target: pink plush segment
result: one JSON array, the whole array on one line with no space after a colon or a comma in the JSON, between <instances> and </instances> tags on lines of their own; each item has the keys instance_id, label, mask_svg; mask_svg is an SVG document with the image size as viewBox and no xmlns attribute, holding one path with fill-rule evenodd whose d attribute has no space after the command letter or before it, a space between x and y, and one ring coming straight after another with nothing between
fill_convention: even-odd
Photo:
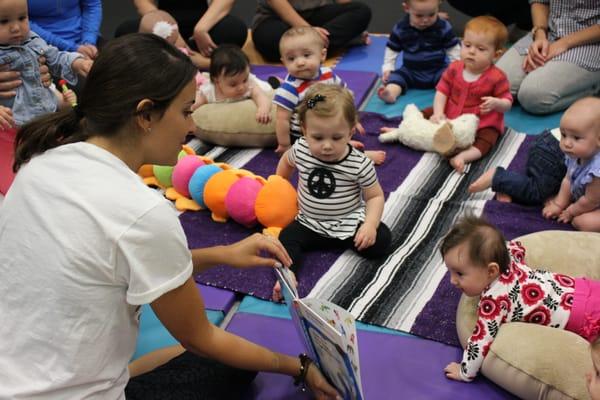
<instances>
[{"instance_id":1,"label":"pink plush segment","mask_svg":"<svg viewBox=\"0 0 600 400\"><path fill-rule=\"evenodd\" d=\"M225 199L225 205L228 213L232 219L245 226L250 227L256 224L257 220L256 214L254 208L255 203L258 193L264 185L252 177L243 177L233 184L230 188Z\"/></svg>"},{"instance_id":2,"label":"pink plush segment","mask_svg":"<svg viewBox=\"0 0 600 400\"><path fill-rule=\"evenodd\" d=\"M178 161L173 171L172 178L172 182L173 186L178 193L186 197L190 197L188 186L189 181L196 169L205 164L197 155L187 155Z\"/></svg>"}]
</instances>

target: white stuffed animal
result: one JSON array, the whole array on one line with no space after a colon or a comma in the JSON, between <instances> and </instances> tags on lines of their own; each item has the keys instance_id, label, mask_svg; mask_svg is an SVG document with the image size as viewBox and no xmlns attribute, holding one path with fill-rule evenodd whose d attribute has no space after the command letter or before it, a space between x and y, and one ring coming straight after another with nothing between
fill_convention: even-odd
<instances>
[{"instance_id":1,"label":"white stuffed animal","mask_svg":"<svg viewBox=\"0 0 600 400\"><path fill-rule=\"evenodd\" d=\"M415 104L408 104L405 108L403 114L403 119L398 128L380 135L379 138L380 142L385 143L399 141L403 144L414 149L420 150L437 152L443 155L453 154L456 150L466 148L473 144L479 121L478 117L474 114L464 114L452 120L448 120L440 123L436 123L424 118L422 112L417 108Z\"/></svg>"}]
</instances>

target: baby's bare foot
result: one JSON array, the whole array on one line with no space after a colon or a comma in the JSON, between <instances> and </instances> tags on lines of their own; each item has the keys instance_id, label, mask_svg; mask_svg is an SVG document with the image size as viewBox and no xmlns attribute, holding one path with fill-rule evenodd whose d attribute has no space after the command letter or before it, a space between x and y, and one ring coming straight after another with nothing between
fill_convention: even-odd
<instances>
[{"instance_id":1,"label":"baby's bare foot","mask_svg":"<svg viewBox=\"0 0 600 400\"><path fill-rule=\"evenodd\" d=\"M451 158L449 162L450 164L454 169L457 173L462 174L464 171L465 167L465 163L463 158L459 156L454 156L456 157Z\"/></svg>"},{"instance_id":2,"label":"baby's bare foot","mask_svg":"<svg viewBox=\"0 0 600 400\"><path fill-rule=\"evenodd\" d=\"M496 200L498 200L500 202L510 203L512 202L512 198L510 195L503 193L496 193Z\"/></svg>"},{"instance_id":3,"label":"baby's bare foot","mask_svg":"<svg viewBox=\"0 0 600 400\"><path fill-rule=\"evenodd\" d=\"M382 86L378 89L377 93L380 98L386 103L388 104L392 104L396 102L397 96L396 96L388 89L384 86Z\"/></svg>"},{"instance_id":4,"label":"baby's bare foot","mask_svg":"<svg viewBox=\"0 0 600 400\"><path fill-rule=\"evenodd\" d=\"M474 193L483 191L491 187L493 178L496 170L497 169L493 168L487 171L483 174L470 185L468 189L469 193Z\"/></svg>"},{"instance_id":5,"label":"baby's bare foot","mask_svg":"<svg viewBox=\"0 0 600 400\"><path fill-rule=\"evenodd\" d=\"M365 155L374 162L375 165L381 165L385 160L386 156L386 152L384 151L365 151Z\"/></svg>"}]
</instances>

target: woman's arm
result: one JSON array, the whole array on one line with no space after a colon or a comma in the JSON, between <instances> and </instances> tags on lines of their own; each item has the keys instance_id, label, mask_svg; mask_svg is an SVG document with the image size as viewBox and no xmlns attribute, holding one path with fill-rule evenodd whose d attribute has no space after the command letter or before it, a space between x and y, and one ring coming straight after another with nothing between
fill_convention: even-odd
<instances>
[{"instance_id":1,"label":"woman's arm","mask_svg":"<svg viewBox=\"0 0 600 400\"><path fill-rule=\"evenodd\" d=\"M234 367L249 370L281 373L291 376L299 375L301 367L299 359L294 357L274 352L223 330L210 323L206 317L204 304L196 287L194 280L190 277L183 285L164 294L154 301L151 306L159 319L171 334L188 350L196 354L210 358ZM313 366L308 368L306 379L307 383L318 398L333 399L338 393L330 386L317 369Z\"/></svg>"},{"instance_id":2,"label":"woman's arm","mask_svg":"<svg viewBox=\"0 0 600 400\"><path fill-rule=\"evenodd\" d=\"M534 27L541 28L536 30L534 35L532 44L530 45L528 53L523 62L523 69L526 71L530 71L544 64L548 53L549 44L547 35L549 12L549 6L546 4L536 3L532 3L531 7L532 23Z\"/></svg>"},{"instance_id":3,"label":"woman's arm","mask_svg":"<svg viewBox=\"0 0 600 400\"><path fill-rule=\"evenodd\" d=\"M281 243L274 237L256 233L246 238L233 244L204 248L192 249L191 252L194 270L194 274L215 266L224 264L234 267L241 268L261 266L268 267L274 267L278 262L289 267L292 263L289 256ZM266 253L273 256L261 256Z\"/></svg>"},{"instance_id":4,"label":"woman's arm","mask_svg":"<svg viewBox=\"0 0 600 400\"><path fill-rule=\"evenodd\" d=\"M296 10L291 5L288 0L266 0L269 6L281 19L289 25L293 27L306 26L310 26L310 24L300 16Z\"/></svg>"},{"instance_id":5,"label":"woman's arm","mask_svg":"<svg viewBox=\"0 0 600 400\"><path fill-rule=\"evenodd\" d=\"M587 44L592 44L600 41L600 25L595 25L567 35L557 40L549 45L546 61L572 48Z\"/></svg>"},{"instance_id":6,"label":"woman's arm","mask_svg":"<svg viewBox=\"0 0 600 400\"><path fill-rule=\"evenodd\" d=\"M193 35L199 52L206 57L210 56L210 54L217 46L210 36L209 31L222 19L230 12L234 4L234 0L213 0L206 11L195 26Z\"/></svg>"},{"instance_id":7,"label":"woman's arm","mask_svg":"<svg viewBox=\"0 0 600 400\"><path fill-rule=\"evenodd\" d=\"M151 0L134 0L134 5L136 8L139 15L142 16L150 12L158 10L157 4L155 1Z\"/></svg>"},{"instance_id":8,"label":"woman's arm","mask_svg":"<svg viewBox=\"0 0 600 400\"><path fill-rule=\"evenodd\" d=\"M100 27L102 19L102 4L100 0L82 0L80 5L82 13L82 40L80 44L91 44L95 46L100 32Z\"/></svg>"}]
</instances>

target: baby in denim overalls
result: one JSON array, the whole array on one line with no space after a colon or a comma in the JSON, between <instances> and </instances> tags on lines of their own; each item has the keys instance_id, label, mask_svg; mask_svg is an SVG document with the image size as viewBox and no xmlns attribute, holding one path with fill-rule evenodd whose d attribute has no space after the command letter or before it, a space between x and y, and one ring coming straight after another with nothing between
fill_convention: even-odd
<instances>
[{"instance_id":1,"label":"baby in denim overalls","mask_svg":"<svg viewBox=\"0 0 600 400\"><path fill-rule=\"evenodd\" d=\"M61 77L73 85L77 82L77 74L85 76L91 67L93 61L85 59L80 53L59 51L56 47L51 46L29 29L28 13L26 0L3 0L0 4L0 64L8 65L11 70L19 72L22 83L16 90L16 97L0 99L0 130L10 130L22 125L34 118L43 114L56 111L64 98L56 89L47 88L42 85L39 68L38 58L43 55L52 75L57 77ZM72 94L64 102L72 101Z\"/></svg>"}]
</instances>

